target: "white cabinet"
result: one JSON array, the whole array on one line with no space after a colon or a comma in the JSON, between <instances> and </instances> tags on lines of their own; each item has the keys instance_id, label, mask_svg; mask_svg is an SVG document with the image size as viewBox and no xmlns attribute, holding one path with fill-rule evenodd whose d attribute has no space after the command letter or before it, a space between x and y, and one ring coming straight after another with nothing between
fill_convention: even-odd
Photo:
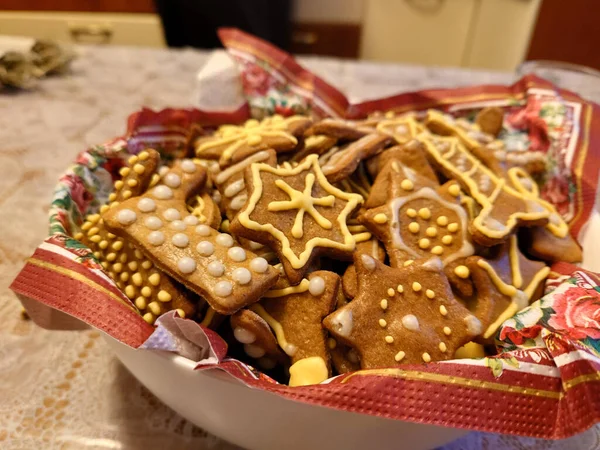
<instances>
[{"instance_id":1,"label":"white cabinet","mask_svg":"<svg viewBox=\"0 0 600 450\"><path fill-rule=\"evenodd\" d=\"M29 36L37 38L46 38L65 42L94 44L137 45L141 46L164 47L165 43L159 16L151 14L89 13L37 12L0 12L0 35L10 35Z\"/></svg>"},{"instance_id":2,"label":"white cabinet","mask_svg":"<svg viewBox=\"0 0 600 450\"><path fill-rule=\"evenodd\" d=\"M541 0L365 0L364 9L363 32L361 44L361 57L372 60L401 62L430 65L442 65L472 67L512 71L522 61L527 49Z\"/></svg>"}]
</instances>

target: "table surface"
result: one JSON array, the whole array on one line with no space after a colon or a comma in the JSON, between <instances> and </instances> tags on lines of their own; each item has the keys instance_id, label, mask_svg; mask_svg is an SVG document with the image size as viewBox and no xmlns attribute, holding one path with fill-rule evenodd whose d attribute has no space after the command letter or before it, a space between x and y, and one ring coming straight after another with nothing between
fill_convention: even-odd
<instances>
[{"instance_id":1,"label":"table surface","mask_svg":"<svg viewBox=\"0 0 600 450\"><path fill-rule=\"evenodd\" d=\"M6 239L0 243L0 415L0 448L5 449L117 449L231 449L236 448L192 425L162 404L130 375L111 353L97 332L48 332L20 318L21 305L7 288L25 260L45 237L47 209L53 187L59 175L79 151L124 132L127 115L143 105L153 108L193 106L193 89L196 71L207 61L209 53L191 50L180 51L116 47L83 47L70 75L43 80L36 91L0 94L0 217L4 218L1 230ZM513 74L457 69L374 64L318 58L300 58L303 64L346 92L352 99L371 98L424 88L489 83L511 83ZM488 448L585 449L599 448L600 432L595 428L582 435L557 443L479 433L473 433L443 448L447 450ZM598 93L584 86L570 86L573 90L589 89L584 94L599 101Z\"/></svg>"}]
</instances>

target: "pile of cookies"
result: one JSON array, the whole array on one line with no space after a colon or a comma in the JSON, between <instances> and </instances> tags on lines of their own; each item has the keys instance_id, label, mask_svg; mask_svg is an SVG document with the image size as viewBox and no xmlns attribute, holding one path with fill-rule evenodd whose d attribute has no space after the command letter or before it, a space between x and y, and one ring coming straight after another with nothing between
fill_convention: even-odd
<instances>
[{"instance_id":1,"label":"pile of cookies","mask_svg":"<svg viewBox=\"0 0 600 450\"><path fill-rule=\"evenodd\" d=\"M545 171L543 158L507 151L498 136L502 129L502 109L487 108L479 112L475 124L434 110L401 114L379 113L359 121L272 116L260 122L252 119L239 126L227 125L202 134L191 145L189 157L163 166L158 152L148 149L130 157L106 205L88 217L75 237L90 247L104 269L150 324L168 310L218 331L228 343L231 354L294 386L318 383L331 376L355 370L446 360L465 355L484 354L500 324L540 296L552 261L580 261L582 252L554 207L540 197L535 178Z\"/></svg>"}]
</instances>

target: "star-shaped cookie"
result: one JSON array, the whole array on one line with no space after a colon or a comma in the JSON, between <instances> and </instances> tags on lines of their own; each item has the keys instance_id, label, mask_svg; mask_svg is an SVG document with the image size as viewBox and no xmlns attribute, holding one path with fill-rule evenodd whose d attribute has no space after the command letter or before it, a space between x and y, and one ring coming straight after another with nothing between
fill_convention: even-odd
<instances>
[{"instance_id":1,"label":"star-shaped cookie","mask_svg":"<svg viewBox=\"0 0 600 450\"><path fill-rule=\"evenodd\" d=\"M290 283L296 284L301 281L308 269L312 260L320 254L341 258L349 258L355 247L355 240L348 229L347 220L363 201L363 197L357 194L344 192L329 183L320 168L317 155L310 155L295 167L289 165L277 167L262 163L254 163L245 173L245 183L250 192L247 203L230 225L231 233L267 245L277 253Z\"/></svg>"},{"instance_id":2,"label":"star-shaped cookie","mask_svg":"<svg viewBox=\"0 0 600 450\"><path fill-rule=\"evenodd\" d=\"M388 367L401 363L418 363L451 359L457 349L481 333L481 322L454 298L449 283L443 274L439 258L435 257L428 260L420 260L406 267L391 268L365 254L355 256L358 279L358 295L348 304L326 317L323 324L337 340L356 349L360 356L361 369Z\"/></svg>"},{"instance_id":3,"label":"star-shaped cookie","mask_svg":"<svg viewBox=\"0 0 600 450\"><path fill-rule=\"evenodd\" d=\"M389 201L381 207L369 209L360 216L358 220L382 241L390 258L390 266L398 267L408 260L438 256L441 260L446 273L451 282L463 295L470 296L473 290L463 260L474 253L468 232L468 221L466 212L460 204L460 187L453 181L435 190L428 186L414 191L415 183L408 178L402 179L394 176L390 189Z\"/></svg>"}]
</instances>

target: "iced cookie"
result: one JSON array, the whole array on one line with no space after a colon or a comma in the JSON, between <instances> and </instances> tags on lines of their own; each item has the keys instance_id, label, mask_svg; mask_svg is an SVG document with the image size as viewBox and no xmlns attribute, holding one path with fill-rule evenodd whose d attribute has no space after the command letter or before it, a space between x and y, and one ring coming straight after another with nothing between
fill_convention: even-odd
<instances>
[{"instance_id":1,"label":"iced cookie","mask_svg":"<svg viewBox=\"0 0 600 450\"><path fill-rule=\"evenodd\" d=\"M321 155L329 150L336 145L338 139L332 136L320 135L311 135L304 138L304 146L300 149L291 157L291 161L299 162L307 156L313 154Z\"/></svg>"},{"instance_id":2,"label":"iced cookie","mask_svg":"<svg viewBox=\"0 0 600 450\"><path fill-rule=\"evenodd\" d=\"M130 199L107 211L103 217L108 228L114 233L129 240L151 259L155 265L205 299L216 312L223 314L231 314L243 307L258 301L262 294L277 281L278 273L267 261L236 245L231 235L219 232L199 222L197 217L188 213L186 202L202 188L206 176L205 169L190 160L183 160L163 175L160 183L141 196Z\"/></svg>"},{"instance_id":3,"label":"iced cookie","mask_svg":"<svg viewBox=\"0 0 600 450\"><path fill-rule=\"evenodd\" d=\"M264 319L274 332L280 347L291 359L292 364L290 368L290 386L318 383L328 378L331 374L329 351L327 347L327 334L320 323L334 309L341 278L337 274L327 271L317 271L312 273L299 284L295 286L279 285L267 292L259 304L252 305L250 309Z\"/></svg>"},{"instance_id":4,"label":"iced cookie","mask_svg":"<svg viewBox=\"0 0 600 450\"><path fill-rule=\"evenodd\" d=\"M355 252L357 254L366 254L371 256L381 262L384 262L386 254L380 243L375 237L371 239L357 244ZM355 264L350 264L345 271L342 278L343 293L347 298L351 299L355 297L357 292L358 286Z\"/></svg>"},{"instance_id":5,"label":"iced cookie","mask_svg":"<svg viewBox=\"0 0 600 450\"><path fill-rule=\"evenodd\" d=\"M257 152L270 148L278 152L292 151L298 144L298 140L313 121L307 117L297 115L286 118L277 115L260 120L250 119L241 126L227 125L221 126L212 136L199 138L194 145L197 158L218 159L222 168L236 163Z\"/></svg>"},{"instance_id":6,"label":"iced cookie","mask_svg":"<svg viewBox=\"0 0 600 450\"><path fill-rule=\"evenodd\" d=\"M336 258L349 258L355 247L355 241L347 226L347 219L362 203L362 196L341 191L328 182L317 162L318 155L309 155L306 159L295 167L275 167L262 163L254 163L246 173L245 182L250 190L247 204L231 223L230 229L233 234L267 245L276 252L291 283L296 285L303 279L312 260L320 255L326 255Z\"/></svg>"},{"instance_id":7,"label":"iced cookie","mask_svg":"<svg viewBox=\"0 0 600 450\"><path fill-rule=\"evenodd\" d=\"M483 339L490 338L504 321L529 305L530 302L540 297L542 293L544 281L551 270L544 263L527 259L519 250L516 236L512 236L506 243L493 250L497 253L491 258L485 259L479 256L474 256L467 259L467 264L476 289L476 303L473 313L479 318L483 325Z\"/></svg>"},{"instance_id":8,"label":"iced cookie","mask_svg":"<svg viewBox=\"0 0 600 450\"><path fill-rule=\"evenodd\" d=\"M188 211L193 215L198 218L198 222L201 224L205 224L212 228L218 229L221 222L221 213L218 205L208 192L202 192L194 197L188 204Z\"/></svg>"},{"instance_id":9,"label":"iced cookie","mask_svg":"<svg viewBox=\"0 0 600 450\"><path fill-rule=\"evenodd\" d=\"M501 108L497 107L485 107L480 110L477 114L475 121L479 127L481 131L495 137L498 136L503 127L504 114Z\"/></svg>"},{"instance_id":10,"label":"iced cookie","mask_svg":"<svg viewBox=\"0 0 600 450\"><path fill-rule=\"evenodd\" d=\"M456 350L481 332L481 323L468 310L455 300L447 280L442 271L440 260L436 257L426 261L420 260L406 267L391 268L364 254L356 256L355 261L358 277L358 295L349 303L328 316L324 321L324 325L336 339L354 348L359 353L361 369L389 367L402 363L411 364L451 359Z\"/></svg>"},{"instance_id":11,"label":"iced cookie","mask_svg":"<svg viewBox=\"0 0 600 450\"><path fill-rule=\"evenodd\" d=\"M368 124L363 121L356 121L333 118L326 118L314 123L307 131L307 135L322 135L334 138L343 141L353 141L358 140L367 135L375 133L375 128L370 124Z\"/></svg>"},{"instance_id":12,"label":"iced cookie","mask_svg":"<svg viewBox=\"0 0 600 450\"><path fill-rule=\"evenodd\" d=\"M529 226L543 225L557 221L556 231L564 238L569 228L558 222L560 219L545 202L531 192L525 192L510 186L506 179L500 177L488 168L470 152L455 138L441 138L429 137L422 140L433 164L437 166L447 177L457 180L465 190L481 207L479 214L470 224L470 230L474 240L481 245L489 246L500 243L508 238L520 225Z\"/></svg>"},{"instance_id":13,"label":"iced cookie","mask_svg":"<svg viewBox=\"0 0 600 450\"><path fill-rule=\"evenodd\" d=\"M228 218L232 220L242 208L248 199L248 190L245 183L244 176L245 169L249 167L254 163L260 162L271 165L275 165L277 160L275 150L268 149L258 152L225 169L214 177L214 182L221 195L221 206L223 211Z\"/></svg>"},{"instance_id":14,"label":"iced cookie","mask_svg":"<svg viewBox=\"0 0 600 450\"><path fill-rule=\"evenodd\" d=\"M92 250L104 269L140 312L146 322L153 324L157 317L170 310L177 310L181 317L192 317L196 311L197 304L202 301L159 270L138 250L127 241L108 231L100 214L94 214L88 216L81 229L74 237L84 243ZM129 158L128 165L120 170L122 179L115 181L115 190L110 196L111 202L100 209L103 213L116 206L120 202L143 193L148 187L152 180L160 160L158 153L153 150L146 150Z\"/></svg>"}]
</instances>

